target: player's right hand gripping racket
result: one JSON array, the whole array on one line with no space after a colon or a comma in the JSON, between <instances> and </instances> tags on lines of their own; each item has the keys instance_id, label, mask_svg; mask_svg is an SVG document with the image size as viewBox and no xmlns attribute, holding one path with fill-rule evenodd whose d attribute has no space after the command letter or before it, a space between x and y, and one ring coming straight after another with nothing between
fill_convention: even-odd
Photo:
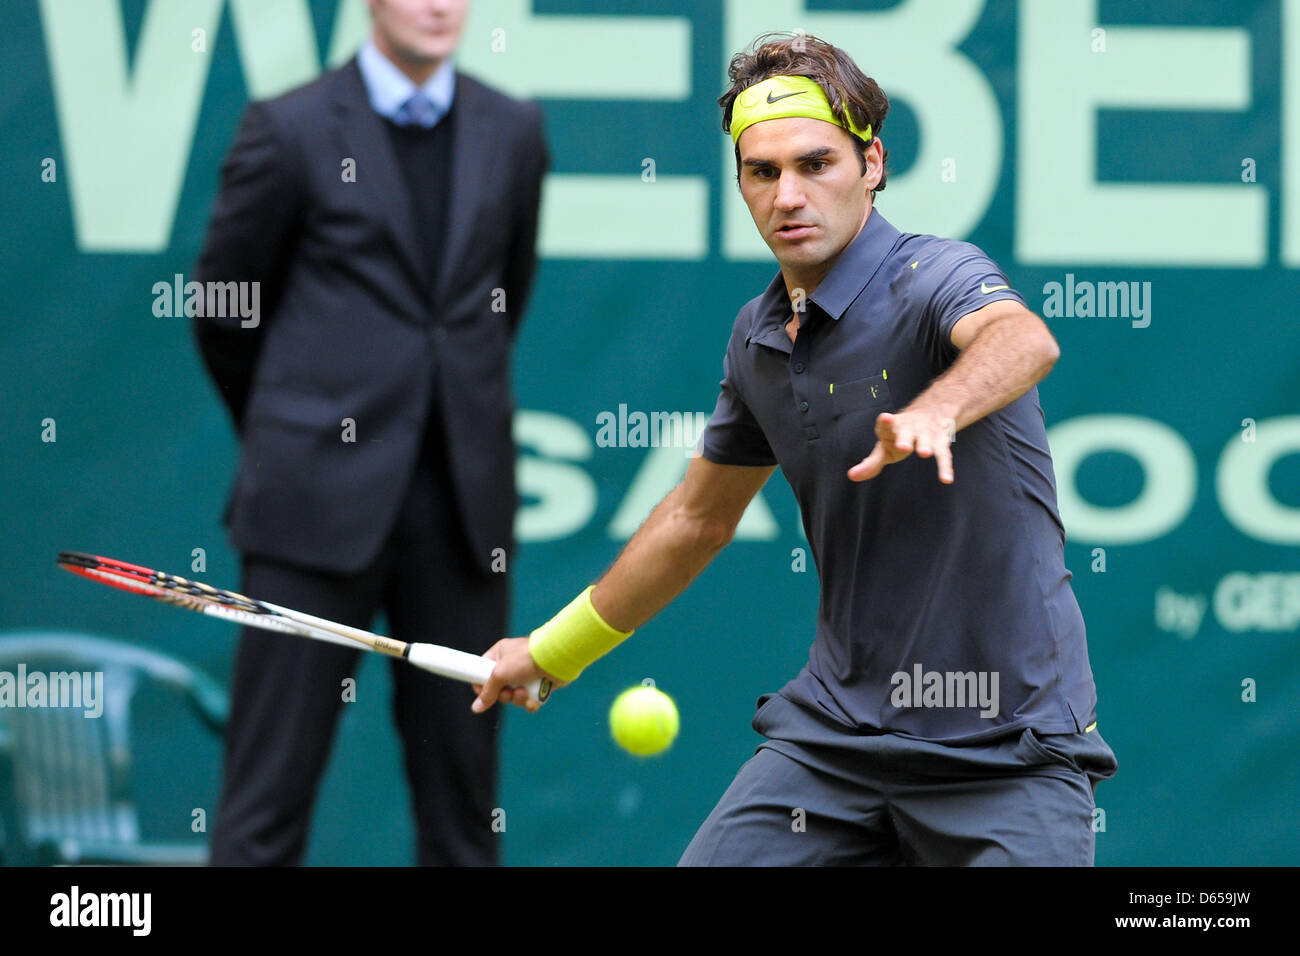
<instances>
[{"instance_id":1,"label":"player's right hand gripping racket","mask_svg":"<svg viewBox=\"0 0 1300 956\"><path fill-rule=\"evenodd\" d=\"M78 552L61 551L56 562L66 570L120 589L154 598L175 605L242 624L356 648L360 645L386 655L405 659L416 666L439 675L472 684L485 684L496 664L488 658L434 644L417 642L407 643L247 597L237 593L121 561ZM551 690L550 680L535 680L525 686L531 698L541 703L547 699Z\"/></svg>"}]
</instances>

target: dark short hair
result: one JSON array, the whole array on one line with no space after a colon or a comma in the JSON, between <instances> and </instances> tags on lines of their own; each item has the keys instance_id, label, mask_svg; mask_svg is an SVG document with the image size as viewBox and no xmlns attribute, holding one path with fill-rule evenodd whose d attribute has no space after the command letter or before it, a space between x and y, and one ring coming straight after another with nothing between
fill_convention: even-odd
<instances>
[{"instance_id":1,"label":"dark short hair","mask_svg":"<svg viewBox=\"0 0 1300 956\"><path fill-rule=\"evenodd\" d=\"M731 86L717 101L723 110L722 129L729 134L735 98L745 89L770 77L782 75L804 76L814 81L826 96L833 113L848 132L847 118L851 117L854 125L861 129L869 123L874 137L879 135L889 109L888 98L875 81L863 73L846 52L808 33L768 33L757 38L748 49L733 55L727 73ZM869 144L851 133L862 174L866 172L865 152ZM888 149L883 149L881 179L872 193L886 189ZM737 177L740 169L740 153L736 145Z\"/></svg>"}]
</instances>

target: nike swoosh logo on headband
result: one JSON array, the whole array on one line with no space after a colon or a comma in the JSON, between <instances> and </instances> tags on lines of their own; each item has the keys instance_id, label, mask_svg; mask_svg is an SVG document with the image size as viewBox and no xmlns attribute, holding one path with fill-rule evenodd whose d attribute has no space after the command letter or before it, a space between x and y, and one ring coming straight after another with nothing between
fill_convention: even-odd
<instances>
[{"instance_id":1,"label":"nike swoosh logo on headband","mask_svg":"<svg viewBox=\"0 0 1300 956\"><path fill-rule=\"evenodd\" d=\"M796 91L784 94L774 97L771 91L769 91L766 101L769 105L785 98L797 95L804 91Z\"/></svg>"}]
</instances>

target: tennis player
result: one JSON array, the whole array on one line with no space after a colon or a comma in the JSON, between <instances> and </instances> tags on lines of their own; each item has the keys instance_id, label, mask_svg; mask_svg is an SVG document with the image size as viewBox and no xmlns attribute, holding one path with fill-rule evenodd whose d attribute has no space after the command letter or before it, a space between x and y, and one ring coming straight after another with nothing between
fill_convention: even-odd
<instances>
[{"instance_id":1,"label":"tennis player","mask_svg":"<svg viewBox=\"0 0 1300 956\"><path fill-rule=\"evenodd\" d=\"M746 506L779 464L795 493L821 580L820 608L808 664L777 693L761 696L752 726L766 737L686 848L682 864L1092 865L1094 790L1118 765L1097 729L1096 699L1082 616L1069 583L1052 464L1036 387L1059 357L1055 339L994 262L971 243L901 232L874 209L875 195L886 187L886 152L879 136L890 104L845 52L812 36L767 36L731 60L722 123L735 142L739 188L757 227L781 266L766 290L743 306L732 329L717 406L682 483L662 501L606 574L529 637L501 641L488 653L500 662L472 707L481 711L499 699L535 708L509 687L542 675L568 682L671 602L729 541Z\"/></svg>"}]
</instances>

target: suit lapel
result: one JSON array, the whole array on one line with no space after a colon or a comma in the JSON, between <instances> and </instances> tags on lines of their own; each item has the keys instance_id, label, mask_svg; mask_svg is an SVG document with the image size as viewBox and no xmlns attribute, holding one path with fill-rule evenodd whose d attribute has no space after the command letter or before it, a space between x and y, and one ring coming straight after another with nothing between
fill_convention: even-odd
<instances>
[{"instance_id":1,"label":"suit lapel","mask_svg":"<svg viewBox=\"0 0 1300 956\"><path fill-rule=\"evenodd\" d=\"M428 269L421 261L412 205L383 119L372 109L360 70L354 58L342 68L338 90L334 99L334 110L345 151L343 155L356 159L357 186L381 213L396 240L397 249L414 277L424 286L428 278Z\"/></svg>"}]
</instances>

